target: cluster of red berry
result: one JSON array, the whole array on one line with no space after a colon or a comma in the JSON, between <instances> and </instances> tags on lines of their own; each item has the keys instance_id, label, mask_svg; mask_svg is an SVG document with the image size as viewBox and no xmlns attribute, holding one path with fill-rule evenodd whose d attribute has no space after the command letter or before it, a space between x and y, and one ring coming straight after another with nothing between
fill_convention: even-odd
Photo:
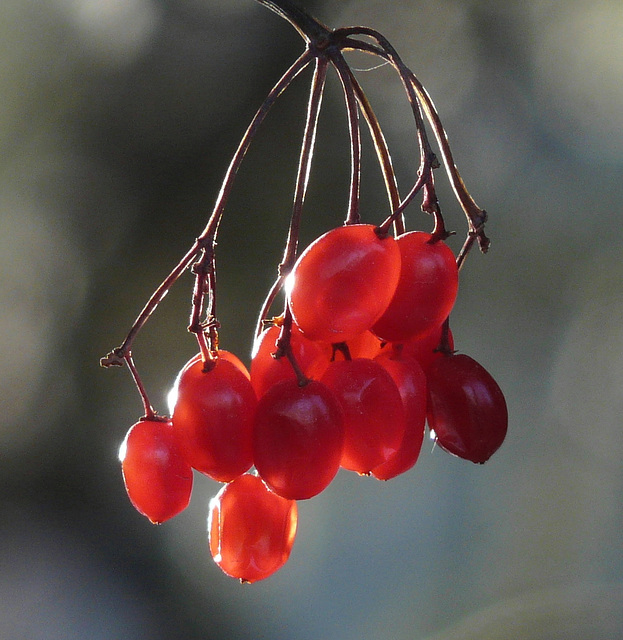
<instances>
[{"instance_id":1,"label":"cluster of red berry","mask_svg":"<svg viewBox=\"0 0 623 640\"><path fill-rule=\"evenodd\" d=\"M423 441L426 417L438 445L458 456L482 464L499 448L506 434L507 414L504 397L492 377L469 356L453 354L447 318L458 292L458 272L454 255L443 240L416 230L396 237L380 235L374 225L357 224L334 229L315 240L299 258L287 283L287 316L278 318L258 337L249 372L234 354L220 350L208 361L197 355L180 372L171 395L172 420L143 420L132 427L122 447L121 457L126 489L135 507L154 522L165 521L188 506L192 485L192 468L226 484L210 504L210 549L215 561L228 575L250 582L269 576L287 561L297 526L296 500L310 499L326 488L341 468L387 480L409 470L417 461ZM247 473L253 465L257 474Z\"/></svg>"},{"instance_id":2,"label":"cluster of red berry","mask_svg":"<svg viewBox=\"0 0 623 640\"><path fill-rule=\"evenodd\" d=\"M502 445L508 425L505 398L490 374L468 355L456 355L448 320L457 296L460 267L476 241L484 253L489 245L484 230L486 215L470 197L455 165L444 130L427 93L382 34L362 26L331 31L286 0L257 0L292 22L308 41L307 49L276 84L250 124L231 163L208 224L185 256L150 298L123 343L102 360L103 366L128 365L143 401L145 415L129 431L119 452L125 485L132 504L154 523L165 522L189 504L195 470L225 484L209 504L209 547L214 560L225 573L248 583L268 577L287 562L297 530L297 501L312 498L328 486L341 468L386 481L410 469L418 461L427 423L436 442L449 453L483 464ZM233 180L254 135L275 100L308 64L315 63L292 212L284 259L262 309L249 371L235 355L219 348L216 309L215 240ZM343 86L350 126L351 156L350 200L345 224L322 235L297 257L298 234L312 156L321 98L329 65L334 66ZM170 417L159 416L151 406L130 352L134 339L173 284L190 267L195 277L189 330L197 336L200 352L181 369L170 396ZM416 181L405 198L401 198L389 153L375 113L342 53L354 49L390 63L399 75L414 113L421 154ZM391 214L380 226L361 223L359 214L360 144L359 124L362 113L369 127L389 195ZM456 258L445 241L448 237L435 192L433 172L440 165L429 144L422 114L426 115L434 130L453 189L468 220L468 235ZM432 232L406 231L403 213L418 193L423 193L422 210L435 218ZM281 290L286 291L283 311L274 318L268 313Z\"/></svg>"}]
</instances>

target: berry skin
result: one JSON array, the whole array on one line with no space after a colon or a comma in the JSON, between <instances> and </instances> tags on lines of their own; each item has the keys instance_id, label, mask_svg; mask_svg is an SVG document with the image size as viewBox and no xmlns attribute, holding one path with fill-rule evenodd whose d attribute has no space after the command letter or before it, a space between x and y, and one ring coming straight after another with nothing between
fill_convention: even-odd
<instances>
[{"instance_id":1,"label":"berry skin","mask_svg":"<svg viewBox=\"0 0 623 640\"><path fill-rule=\"evenodd\" d=\"M210 502L208 519L209 547L214 561L227 575L249 583L266 578L282 567L288 560L297 530L298 511L296 502L281 497L269 490L262 480L254 475L244 474L223 487Z\"/></svg>"},{"instance_id":2,"label":"berry skin","mask_svg":"<svg viewBox=\"0 0 623 640\"><path fill-rule=\"evenodd\" d=\"M250 379L250 372L242 361L234 354L221 348L218 352L218 357L228 361L235 365L245 376L248 379ZM195 357L195 359L200 359L202 355L198 354Z\"/></svg>"},{"instance_id":3,"label":"berry skin","mask_svg":"<svg viewBox=\"0 0 623 640\"><path fill-rule=\"evenodd\" d=\"M129 498L134 507L154 524L159 524L175 516L188 506L192 490L193 478L192 469L182 454L170 421L144 419L133 425L128 432L120 448L119 453L125 487Z\"/></svg>"},{"instance_id":4,"label":"berry skin","mask_svg":"<svg viewBox=\"0 0 623 640\"><path fill-rule=\"evenodd\" d=\"M458 288L458 271L454 255L448 246L441 240L431 242L432 235L417 231L401 235L396 240L401 256L401 269L400 278L394 294L386 310L372 328L373 332L382 339L392 342L399 342L415 336L424 335L442 324L450 313L456 299Z\"/></svg>"},{"instance_id":5,"label":"berry skin","mask_svg":"<svg viewBox=\"0 0 623 640\"><path fill-rule=\"evenodd\" d=\"M349 351L351 359L360 358L364 358L373 359L382 352L383 344L371 331L366 331L353 338L346 343Z\"/></svg>"},{"instance_id":6,"label":"berry skin","mask_svg":"<svg viewBox=\"0 0 623 640\"><path fill-rule=\"evenodd\" d=\"M369 474L374 468L387 461L400 447L405 431L405 414L398 388L389 373L377 362L362 358L352 360L334 361L328 368L321 381L334 392L342 406L345 416L345 438L341 466L347 469L363 475Z\"/></svg>"},{"instance_id":7,"label":"berry skin","mask_svg":"<svg viewBox=\"0 0 623 640\"><path fill-rule=\"evenodd\" d=\"M173 410L172 423L185 455L193 468L220 482L229 482L249 469L252 464L252 430L257 400L249 379L237 364L224 357L218 357L210 370L204 371L201 356L194 356L181 371L176 381L177 397Z\"/></svg>"},{"instance_id":8,"label":"berry skin","mask_svg":"<svg viewBox=\"0 0 623 640\"><path fill-rule=\"evenodd\" d=\"M381 364L388 371L398 388L405 412L405 433L399 449L385 462L372 470L372 475L380 480L389 480L411 469L418 460L424 438L427 402L426 377L420 365L414 359L393 359L391 352L377 357L376 361Z\"/></svg>"},{"instance_id":9,"label":"berry skin","mask_svg":"<svg viewBox=\"0 0 623 640\"><path fill-rule=\"evenodd\" d=\"M485 463L502 444L506 436L508 421L507 405L503 393L493 378L478 362L463 353L456 355L447 355L433 363L427 373L428 389L428 404L427 417L429 426L440 446L452 454L476 463Z\"/></svg>"},{"instance_id":10,"label":"berry skin","mask_svg":"<svg viewBox=\"0 0 623 640\"><path fill-rule=\"evenodd\" d=\"M396 242L392 237L378 238L373 225L356 224L333 229L317 239L300 255L288 279L287 288L288 302L295 321L305 336L312 340L331 343L346 341L369 329L381 316L392 298L400 276L400 251Z\"/></svg>"},{"instance_id":11,"label":"berry skin","mask_svg":"<svg viewBox=\"0 0 623 640\"><path fill-rule=\"evenodd\" d=\"M251 363L251 382L258 398L262 397L266 391L276 383L285 379L296 380L296 375L291 364L286 356L276 359L271 356L277 349L276 342L280 335L281 327L273 326L264 330L256 340ZM326 369L329 363L331 354L331 346L313 342L305 337L297 326L293 324L290 341L290 346L297 363L308 378L319 379Z\"/></svg>"},{"instance_id":12,"label":"berry skin","mask_svg":"<svg viewBox=\"0 0 623 640\"><path fill-rule=\"evenodd\" d=\"M417 336L401 343L397 343L392 346L392 350L400 354L400 359L406 359L411 358L416 360L425 372L436 360L444 357L444 353L437 350L441 345L443 325L422 336ZM447 344L446 348L451 353L454 349L454 339L451 329L448 328Z\"/></svg>"},{"instance_id":13,"label":"berry skin","mask_svg":"<svg viewBox=\"0 0 623 640\"><path fill-rule=\"evenodd\" d=\"M257 471L269 487L276 493L288 499L306 499L318 494L328 486L339 470L344 442L344 416L340 403L331 390L320 382L312 381L301 387L296 380L284 380L271 387L260 400L257 408L254 431L254 461Z\"/></svg>"}]
</instances>

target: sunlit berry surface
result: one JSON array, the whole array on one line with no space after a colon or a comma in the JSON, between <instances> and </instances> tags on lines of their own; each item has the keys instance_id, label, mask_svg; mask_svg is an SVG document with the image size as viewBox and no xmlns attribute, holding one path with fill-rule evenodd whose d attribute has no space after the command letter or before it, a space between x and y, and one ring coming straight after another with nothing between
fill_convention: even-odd
<instances>
[{"instance_id":1,"label":"sunlit berry surface","mask_svg":"<svg viewBox=\"0 0 623 640\"><path fill-rule=\"evenodd\" d=\"M296 502L281 497L270 491L259 477L246 473L224 486L210 502L208 525L210 551L216 564L227 574L244 582L252 583L266 578L282 567L289 557L296 536L298 513Z\"/></svg>"},{"instance_id":2,"label":"sunlit berry surface","mask_svg":"<svg viewBox=\"0 0 623 640\"><path fill-rule=\"evenodd\" d=\"M336 228L321 236L301 254L292 272L289 282L288 299L294 318L304 335L313 340L329 342L338 342L348 340L371 328L385 310L397 286L400 275L400 251L394 237L378 238L374 226L361 224Z\"/></svg>"},{"instance_id":3,"label":"sunlit berry surface","mask_svg":"<svg viewBox=\"0 0 623 640\"><path fill-rule=\"evenodd\" d=\"M156 420L140 420L129 430L119 450L119 458L121 463L124 482L130 500L137 510L155 524L159 524L175 516L187 507L190 500L193 481L192 469L183 455L170 421Z\"/></svg>"},{"instance_id":4,"label":"sunlit berry surface","mask_svg":"<svg viewBox=\"0 0 623 640\"><path fill-rule=\"evenodd\" d=\"M229 481L248 470L252 464L252 429L257 401L247 373L243 372L238 364L224 358L219 358L206 371L201 358L194 357L181 371L175 385L177 389L172 418L174 430L187 459L194 468L218 481Z\"/></svg>"}]
</instances>

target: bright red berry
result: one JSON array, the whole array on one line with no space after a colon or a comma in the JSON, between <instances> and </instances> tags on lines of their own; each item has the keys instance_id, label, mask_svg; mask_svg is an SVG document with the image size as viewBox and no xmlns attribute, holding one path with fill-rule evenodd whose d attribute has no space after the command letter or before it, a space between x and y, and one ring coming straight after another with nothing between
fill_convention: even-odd
<instances>
[{"instance_id":1,"label":"bright red berry","mask_svg":"<svg viewBox=\"0 0 623 640\"><path fill-rule=\"evenodd\" d=\"M224 357L219 357L205 370L200 356L194 356L181 371L176 381L177 394L172 419L174 429L187 459L194 468L218 481L229 482L249 469L252 464L252 432L257 400L248 377L237 365Z\"/></svg>"},{"instance_id":2,"label":"bright red berry","mask_svg":"<svg viewBox=\"0 0 623 640\"><path fill-rule=\"evenodd\" d=\"M396 342L402 341L411 337L425 334L443 323L450 313L456 299L458 288L458 271L454 255L448 246L441 240L433 241L430 234L422 232L411 232L399 236L396 240L401 256L401 267L400 278L394 294L386 310L372 328L373 332L385 341Z\"/></svg>"},{"instance_id":3,"label":"bright red berry","mask_svg":"<svg viewBox=\"0 0 623 640\"><path fill-rule=\"evenodd\" d=\"M208 525L210 551L215 563L228 575L245 582L253 582L266 578L282 567L288 560L296 534L298 513L296 502L281 497L269 490L262 480L254 475L244 474L223 487L210 502Z\"/></svg>"},{"instance_id":4,"label":"bright red berry","mask_svg":"<svg viewBox=\"0 0 623 640\"><path fill-rule=\"evenodd\" d=\"M339 470L344 441L344 415L338 400L329 388L320 382L312 381L301 387L296 380L283 380L272 387L261 397L257 408L254 431L254 463L260 475L271 489L283 497L291 499L307 499L319 493L327 487Z\"/></svg>"},{"instance_id":5,"label":"bright red berry","mask_svg":"<svg viewBox=\"0 0 623 640\"><path fill-rule=\"evenodd\" d=\"M476 463L484 463L501 446L507 433L508 417L506 401L500 388L491 375L475 359L463 354L445 356L435 361L427 372L428 390L428 424L440 446L452 454Z\"/></svg>"},{"instance_id":6,"label":"bright red berry","mask_svg":"<svg viewBox=\"0 0 623 640\"><path fill-rule=\"evenodd\" d=\"M388 480L401 474L412 468L418 460L424 438L427 402L426 377L420 365L414 359L393 359L391 352L379 356L376 360L388 371L398 388L405 412L405 433L399 449L385 462L372 470L372 474L379 480Z\"/></svg>"},{"instance_id":7,"label":"bright red berry","mask_svg":"<svg viewBox=\"0 0 623 640\"><path fill-rule=\"evenodd\" d=\"M277 350L276 342L281 332L281 327L273 326L264 330L255 342L251 364L251 382L259 399L274 384L285 379L296 380L296 375L291 364L285 355L276 360L273 355ZM331 349L329 345L313 342L305 337L297 326L293 324L290 340L290 347L298 365L306 376L311 379L319 379L326 369L330 361Z\"/></svg>"},{"instance_id":8,"label":"bright red berry","mask_svg":"<svg viewBox=\"0 0 623 640\"><path fill-rule=\"evenodd\" d=\"M352 360L334 361L328 368L321 381L333 391L341 404L345 414L345 438L341 466L361 474L368 474L376 467L385 462L399 449L405 430L405 415L400 394L390 374L378 363L372 360L360 358Z\"/></svg>"},{"instance_id":9,"label":"bright red berry","mask_svg":"<svg viewBox=\"0 0 623 640\"><path fill-rule=\"evenodd\" d=\"M120 448L119 453L125 487L131 502L138 511L152 522L159 524L173 517L186 508L190 499L193 481L192 469L182 454L172 428L170 421L145 419L138 422L130 428Z\"/></svg>"},{"instance_id":10,"label":"bright red berry","mask_svg":"<svg viewBox=\"0 0 623 640\"><path fill-rule=\"evenodd\" d=\"M373 225L358 224L336 228L321 236L300 255L289 278L288 287L288 301L295 321L305 336L312 340L332 343L346 341L369 329L380 318L392 298L400 276L400 251L396 242L392 237L379 238Z\"/></svg>"}]
</instances>

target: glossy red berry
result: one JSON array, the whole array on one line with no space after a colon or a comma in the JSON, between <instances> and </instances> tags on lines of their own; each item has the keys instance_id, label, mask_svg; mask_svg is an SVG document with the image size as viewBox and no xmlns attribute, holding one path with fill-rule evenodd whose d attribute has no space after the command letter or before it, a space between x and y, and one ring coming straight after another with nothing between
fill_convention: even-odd
<instances>
[{"instance_id":1,"label":"glossy red berry","mask_svg":"<svg viewBox=\"0 0 623 640\"><path fill-rule=\"evenodd\" d=\"M422 232L411 232L399 236L396 240L401 256L401 267L400 278L394 294L386 310L372 328L373 332L385 341L398 342L414 336L423 335L441 325L450 313L456 299L458 288L458 271L454 255L448 246L441 240L433 241L430 234Z\"/></svg>"},{"instance_id":2,"label":"glossy red berry","mask_svg":"<svg viewBox=\"0 0 623 640\"><path fill-rule=\"evenodd\" d=\"M288 560L296 534L298 513L296 502L281 497L269 490L262 480L254 475L244 474L223 487L210 502L208 524L210 552L216 564L228 575L245 582L254 582L266 578L282 567Z\"/></svg>"},{"instance_id":3,"label":"glossy red berry","mask_svg":"<svg viewBox=\"0 0 623 640\"><path fill-rule=\"evenodd\" d=\"M307 499L319 493L327 487L339 470L344 441L344 415L339 402L330 389L320 382L312 381L301 387L296 380L283 380L272 387L261 397L257 408L254 431L254 461L257 471L271 489L283 497L291 499Z\"/></svg>"},{"instance_id":4,"label":"glossy red berry","mask_svg":"<svg viewBox=\"0 0 623 640\"><path fill-rule=\"evenodd\" d=\"M377 362L367 359L355 359L333 362L326 371L321 381L333 391L341 404L345 414L345 438L341 466L361 474L368 474L376 467L385 462L399 449L405 430L405 415L400 394L390 374Z\"/></svg>"},{"instance_id":5,"label":"glossy red berry","mask_svg":"<svg viewBox=\"0 0 623 640\"><path fill-rule=\"evenodd\" d=\"M305 336L312 340L332 343L346 341L369 329L381 316L392 298L400 276L400 251L395 240L389 236L382 239L376 234L374 226L359 224L341 227L324 234L309 246L299 257L288 280L288 301L295 321Z\"/></svg>"},{"instance_id":6,"label":"glossy red berry","mask_svg":"<svg viewBox=\"0 0 623 640\"><path fill-rule=\"evenodd\" d=\"M127 434L120 448L119 453L125 487L131 502L138 511L152 522L159 524L173 517L186 508L190 499L193 481L192 469L182 454L169 421L143 419L133 425Z\"/></svg>"},{"instance_id":7,"label":"glossy red berry","mask_svg":"<svg viewBox=\"0 0 623 640\"><path fill-rule=\"evenodd\" d=\"M427 401L426 377L420 365L414 359L393 359L391 352L377 357L376 361L386 369L396 384L400 394L405 412L405 433L399 448L387 461L372 470L372 475L381 480L389 480L411 469L417 461L422 447L425 429Z\"/></svg>"},{"instance_id":8,"label":"glossy red berry","mask_svg":"<svg viewBox=\"0 0 623 640\"><path fill-rule=\"evenodd\" d=\"M273 326L264 330L255 343L251 363L251 382L259 399L265 392L276 383L285 379L296 380L296 373L286 356L276 359L272 356L277 350L276 342L280 335L281 327ZM326 369L329 363L331 354L331 346L311 341L305 337L297 326L293 324L290 340L290 347L298 365L306 376L311 379L319 379Z\"/></svg>"},{"instance_id":9,"label":"glossy red berry","mask_svg":"<svg viewBox=\"0 0 623 640\"><path fill-rule=\"evenodd\" d=\"M249 379L237 365L224 357L218 357L209 370L205 371L200 356L195 356L181 371L175 383L177 389L172 419L174 429L187 459L194 468L218 481L229 482L249 469L252 464L252 432L257 400Z\"/></svg>"},{"instance_id":10,"label":"glossy red berry","mask_svg":"<svg viewBox=\"0 0 623 640\"><path fill-rule=\"evenodd\" d=\"M439 445L452 454L476 463L484 463L502 444L506 436L508 420L507 405L502 391L491 375L475 359L463 354L444 356L433 363L427 373L428 389L428 423Z\"/></svg>"}]
</instances>

